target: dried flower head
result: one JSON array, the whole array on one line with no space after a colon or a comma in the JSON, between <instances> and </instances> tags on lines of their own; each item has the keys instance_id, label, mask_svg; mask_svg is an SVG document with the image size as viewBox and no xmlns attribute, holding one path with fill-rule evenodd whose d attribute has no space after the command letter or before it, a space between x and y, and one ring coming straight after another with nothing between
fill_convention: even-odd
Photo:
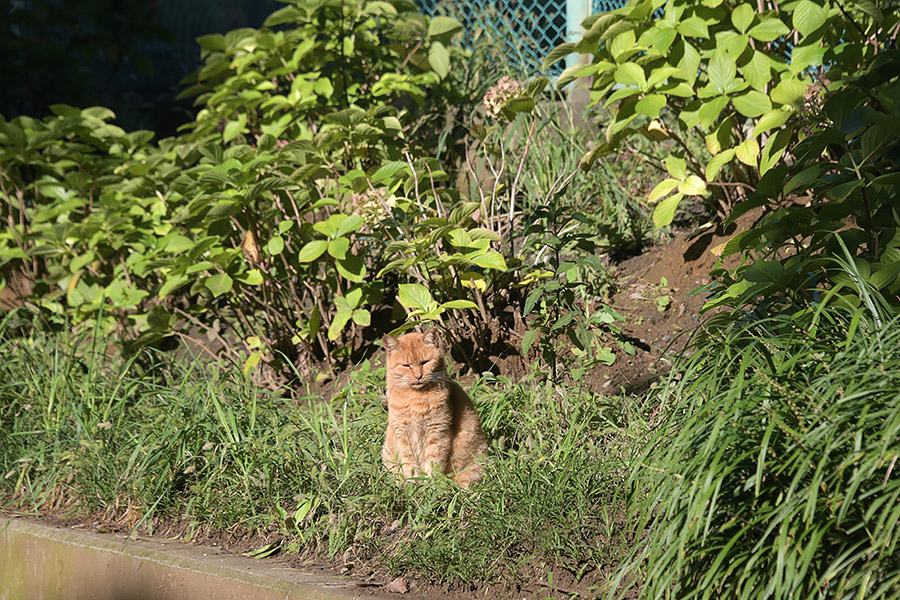
<instances>
[{"instance_id":1,"label":"dried flower head","mask_svg":"<svg viewBox=\"0 0 900 600\"><path fill-rule=\"evenodd\" d=\"M348 209L351 213L361 216L364 220L367 227L376 225L390 215L390 209L394 207L395 203L393 196L389 197L385 188L366 189L363 193L355 193L350 196Z\"/></svg>"},{"instance_id":2,"label":"dried flower head","mask_svg":"<svg viewBox=\"0 0 900 600\"><path fill-rule=\"evenodd\" d=\"M483 101L483 105L487 114L493 118L497 118L501 116L503 106L510 100L520 97L524 94L525 89L522 83L507 76L503 76L485 95Z\"/></svg>"}]
</instances>

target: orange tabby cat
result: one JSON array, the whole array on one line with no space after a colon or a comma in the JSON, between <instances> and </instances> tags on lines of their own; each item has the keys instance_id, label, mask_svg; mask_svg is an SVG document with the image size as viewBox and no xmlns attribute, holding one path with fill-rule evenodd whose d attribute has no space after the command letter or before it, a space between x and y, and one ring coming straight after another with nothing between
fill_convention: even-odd
<instances>
[{"instance_id":1,"label":"orange tabby cat","mask_svg":"<svg viewBox=\"0 0 900 600\"><path fill-rule=\"evenodd\" d=\"M445 370L444 356L439 347L437 331L433 329L425 333L409 333L397 338L387 335L382 339L387 353L387 390L388 422L382 456L386 468L409 478L419 474L430 475L434 472L444 472L464 488L482 476L482 466L478 460L486 453L487 441L472 402L462 388L450 379Z\"/></svg>"}]
</instances>

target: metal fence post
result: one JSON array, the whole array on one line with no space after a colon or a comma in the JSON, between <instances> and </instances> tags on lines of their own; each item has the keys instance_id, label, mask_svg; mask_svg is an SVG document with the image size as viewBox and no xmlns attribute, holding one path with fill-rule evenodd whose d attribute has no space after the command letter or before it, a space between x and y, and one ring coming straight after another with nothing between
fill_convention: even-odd
<instances>
[{"instance_id":1,"label":"metal fence post","mask_svg":"<svg viewBox=\"0 0 900 600\"><path fill-rule=\"evenodd\" d=\"M566 0L567 25L566 42L576 43L580 40L584 32L582 22L592 13L592 0ZM574 82L568 86L569 101L575 104L586 104L589 99L589 85L583 80ZM566 57L566 66L568 67L591 60L588 55L573 53Z\"/></svg>"},{"instance_id":2,"label":"metal fence post","mask_svg":"<svg viewBox=\"0 0 900 600\"><path fill-rule=\"evenodd\" d=\"M584 32L582 25L583 21L591 14L591 0L566 0L567 27L566 32L566 42L573 43L579 41ZM584 60L580 55L572 53L566 59L567 68Z\"/></svg>"}]
</instances>

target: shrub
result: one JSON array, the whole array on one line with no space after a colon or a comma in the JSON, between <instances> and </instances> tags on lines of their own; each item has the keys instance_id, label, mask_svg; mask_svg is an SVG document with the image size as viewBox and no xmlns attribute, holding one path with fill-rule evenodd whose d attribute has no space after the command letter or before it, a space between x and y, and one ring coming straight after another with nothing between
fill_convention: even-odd
<instances>
[{"instance_id":1,"label":"shrub","mask_svg":"<svg viewBox=\"0 0 900 600\"><path fill-rule=\"evenodd\" d=\"M203 107L188 134L151 145L149 131L127 134L107 121L114 115L109 110L57 107L58 116L41 122L24 116L1 126L3 215L9 226L0 238L5 280L26 269L38 306L76 323L104 316L108 327L120 327L138 344L153 343L193 326L209 332L232 354L243 347L253 351L246 363L248 370L263 358L283 373L309 370L315 358L333 364L358 347L375 310L381 310L381 329L389 329L399 284L408 278L431 285L420 316L439 320L447 310L474 308L455 269L476 268L484 282L506 266L491 237L477 231L472 206L461 204L436 156L451 153L460 133L453 120L446 121L449 104L460 104L460 51L448 44L460 25L445 17L426 19L410 3L332 2L290 5L274 13L262 30L244 29L201 39L208 58L190 92L201 92ZM224 322L232 323L242 342L235 344L219 333ZM416 247L409 264L397 256L400 240ZM415 310L408 294L399 294L401 304Z\"/></svg>"},{"instance_id":2,"label":"shrub","mask_svg":"<svg viewBox=\"0 0 900 600\"><path fill-rule=\"evenodd\" d=\"M701 196L723 219L746 189L754 189L759 178L772 168L801 132L793 125L814 80L820 88L837 89L877 54L898 22L898 12L866 3L836 4L823 0L747 3L728 0L694 1L642 0L608 13L594 15L585 21L583 40L558 46L545 58L545 67L573 52L592 54L591 65L576 65L564 71L558 82L560 86L578 77L592 76L592 102L618 105L607 126L605 140L584 156L586 169L599 156L615 151L629 136L642 135L653 141L673 140L675 149L666 155L656 154L657 162L665 164L668 175L648 196L648 203L659 202L654 211L656 225L669 224L684 196ZM686 138L690 130L703 131L707 148L693 148ZM669 111L675 123L663 117Z\"/></svg>"},{"instance_id":3,"label":"shrub","mask_svg":"<svg viewBox=\"0 0 900 600\"><path fill-rule=\"evenodd\" d=\"M900 197L900 179L896 172L900 158L900 53L895 51L879 54L860 78L826 100L815 111L817 118L809 123L809 136L790 150L794 157L792 164L778 164L762 177L758 189L736 207L730 221L753 209L764 207L765 213L757 223L731 238L720 250L723 256L743 252L747 260L731 271L719 269L714 297L706 306L747 307L759 316L834 303L853 308L863 305L874 318L900 310L900 217L896 211ZM878 298L884 305L875 307Z\"/></svg>"}]
</instances>

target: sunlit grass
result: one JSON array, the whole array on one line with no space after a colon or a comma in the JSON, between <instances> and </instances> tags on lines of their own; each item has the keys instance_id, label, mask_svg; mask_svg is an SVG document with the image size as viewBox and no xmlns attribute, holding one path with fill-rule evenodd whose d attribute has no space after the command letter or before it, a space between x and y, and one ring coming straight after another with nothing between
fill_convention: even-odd
<instances>
[{"instance_id":1,"label":"sunlit grass","mask_svg":"<svg viewBox=\"0 0 900 600\"><path fill-rule=\"evenodd\" d=\"M357 366L334 398L291 399L251 387L237 367L178 362L152 352L126 361L101 351L105 346L93 339L37 334L18 338L4 333L0 347L0 476L0 499L7 508L36 513L64 509L70 517L101 516L147 532L175 523L187 539L213 532L282 536L281 551L375 564L391 572L444 582L513 581L536 564L601 583L627 549L622 483L632 445L643 429L639 408L629 398L605 398L535 380L516 382L494 377L479 379L470 391L493 443L485 480L466 493L444 479L402 486L384 471L379 457L386 416L382 403L384 370L368 361Z\"/></svg>"},{"instance_id":2,"label":"sunlit grass","mask_svg":"<svg viewBox=\"0 0 900 600\"><path fill-rule=\"evenodd\" d=\"M656 430L632 470L631 482L635 487L629 510L642 515L648 534L620 574L623 593L636 583L643 598L897 598L900 594L900 468L900 320L876 320L865 306L854 312L839 310L802 310L765 321L757 321L703 342L672 384L668 417Z\"/></svg>"}]
</instances>

